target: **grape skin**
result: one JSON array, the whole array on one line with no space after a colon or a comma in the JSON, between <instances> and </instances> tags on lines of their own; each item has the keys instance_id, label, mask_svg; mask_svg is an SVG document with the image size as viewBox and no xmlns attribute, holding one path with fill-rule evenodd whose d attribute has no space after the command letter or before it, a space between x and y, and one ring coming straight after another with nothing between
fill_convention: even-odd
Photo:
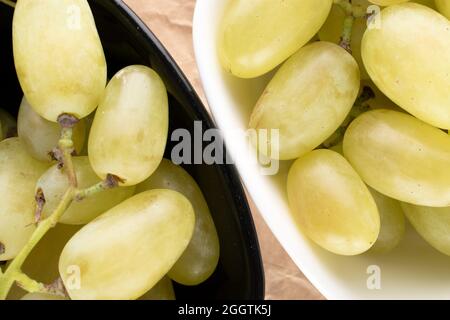
<instances>
[{"instance_id":1,"label":"grape skin","mask_svg":"<svg viewBox=\"0 0 450 320\"><path fill-rule=\"evenodd\" d=\"M360 82L358 65L352 56L338 45L326 42L316 42L302 48L279 69L265 90L254 109L251 116L249 127L256 130L267 129L279 129L280 137L280 153L278 159L283 160L294 159L311 151L318 146L334 133L344 120L355 102L359 90ZM258 141L258 146L271 145L270 136L266 140ZM259 151L269 157L276 158L277 154L270 154L260 147Z\"/></svg>"},{"instance_id":2,"label":"grape skin","mask_svg":"<svg viewBox=\"0 0 450 320\"><path fill-rule=\"evenodd\" d=\"M171 279L184 285L198 285L209 278L216 268L219 258L220 252L218 235L206 201L199 187L195 181L184 169L179 166L174 165L171 161L164 159L160 165L150 178L138 185L136 191L141 192L154 189L169 189L179 192L189 199L194 209L196 217L195 229L193 237L189 245L183 254L170 271L168 275Z\"/></svg>"},{"instance_id":3,"label":"grape skin","mask_svg":"<svg viewBox=\"0 0 450 320\"><path fill-rule=\"evenodd\" d=\"M405 217L399 201L390 198L369 187L369 189L377 205L380 216L381 227L379 235L374 245L369 251L379 253L386 253L391 251L398 246L398 245L403 238L405 233Z\"/></svg>"},{"instance_id":4,"label":"grape skin","mask_svg":"<svg viewBox=\"0 0 450 320\"><path fill-rule=\"evenodd\" d=\"M112 78L107 87L103 98L96 113L92 126L89 139L88 152L92 167L99 177L103 179L109 174L113 174L124 180L123 186L130 186L138 184L148 178L157 168L163 157L168 133L168 99L166 89L161 79L156 72L146 66L130 66L121 70Z\"/></svg>"},{"instance_id":5,"label":"grape skin","mask_svg":"<svg viewBox=\"0 0 450 320\"><path fill-rule=\"evenodd\" d=\"M133 195L135 187L120 187L109 190L102 191L80 201L74 201L61 218L59 222L65 224L79 225L86 224L93 220L100 215ZM43 212L43 218L47 217L52 214L60 202L69 186L67 176L55 165L41 176L37 183L37 187L43 190L46 200ZM101 181L92 169L88 157L74 157L73 160L79 188L82 189L95 185Z\"/></svg>"},{"instance_id":6,"label":"grape skin","mask_svg":"<svg viewBox=\"0 0 450 320\"><path fill-rule=\"evenodd\" d=\"M436 4L437 7L440 12L449 19L450 19L450 2L447 0L435 0Z\"/></svg>"},{"instance_id":7,"label":"grape skin","mask_svg":"<svg viewBox=\"0 0 450 320\"><path fill-rule=\"evenodd\" d=\"M34 199L35 193L35 185L39 177L50 166L46 163L37 161L27 154L24 145L19 138L10 138L0 142L0 242L4 244L6 251L0 255L0 261L9 260L15 257L20 250L24 246L35 229L34 220L34 215L35 203Z\"/></svg>"},{"instance_id":8,"label":"grape skin","mask_svg":"<svg viewBox=\"0 0 450 320\"><path fill-rule=\"evenodd\" d=\"M121 203L81 229L66 245L61 255L59 263L59 271L71 298L75 300L82 300L137 299L143 295L161 280L175 263L189 244L194 230L195 216L191 203L177 191L157 189L141 193ZM68 266L78 266L80 273L80 289L70 287L71 276Z\"/></svg>"},{"instance_id":9,"label":"grape skin","mask_svg":"<svg viewBox=\"0 0 450 320\"><path fill-rule=\"evenodd\" d=\"M150 290L145 294L138 299L139 300L176 300L175 294L172 282L167 276L165 276Z\"/></svg>"},{"instance_id":10,"label":"grape skin","mask_svg":"<svg viewBox=\"0 0 450 320\"><path fill-rule=\"evenodd\" d=\"M351 123L345 135L343 148L344 154L364 181L373 188L389 197L405 202L421 205L437 207L450 206L450 173L448 169L450 165L450 137L446 133L423 122L409 115L394 111L381 109L364 113Z\"/></svg>"},{"instance_id":11,"label":"grape skin","mask_svg":"<svg viewBox=\"0 0 450 320\"><path fill-rule=\"evenodd\" d=\"M29 104L24 96L19 110L18 119L18 132L19 136L26 146L28 153L36 159L42 161L51 161L50 152L57 147L61 132L61 128L57 123L46 120L37 114ZM73 131L73 139L75 151L79 154L84 144L86 133L85 123L82 119L75 127Z\"/></svg>"},{"instance_id":12,"label":"grape skin","mask_svg":"<svg viewBox=\"0 0 450 320\"><path fill-rule=\"evenodd\" d=\"M450 232L450 207L442 208L438 208L419 206L406 203L402 203L402 207L409 221L414 227L417 232L434 248L444 254L450 256L450 240L449 236Z\"/></svg>"},{"instance_id":13,"label":"grape skin","mask_svg":"<svg viewBox=\"0 0 450 320\"><path fill-rule=\"evenodd\" d=\"M328 16L333 0L235 0L230 1L224 12L219 31L218 50L219 57L223 68L239 78L253 78L263 75L276 67L302 47L316 34Z\"/></svg>"},{"instance_id":14,"label":"grape skin","mask_svg":"<svg viewBox=\"0 0 450 320\"><path fill-rule=\"evenodd\" d=\"M288 174L287 188L289 203L294 217L305 234L317 244L328 251L341 255L355 255L363 253L370 249L377 239L380 229L380 219L377 207L373 198L366 186L347 161L338 153L328 150L316 150L295 161Z\"/></svg>"},{"instance_id":15,"label":"grape skin","mask_svg":"<svg viewBox=\"0 0 450 320\"><path fill-rule=\"evenodd\" d=\"M92 13L87 0L49 0L45 1L21 0L16 3L13 21L13 42L14 60L18 77L25 96L38 114L50 121L56 122L58 117L64 113L69 113L80 119L91 113L98 105L106 83L106 62L103 50Z\"/></svg>"},{"instance_id":16,"label":"grape skin","mask_svg":"<svg viewBox=\"0 0 450 320\"><path fill-rule=\"evenodd\" d=\"M447 60L450 55L450 22L441 15L427 7L413 3L406 3L386 8L382 11L380 28L369 29L365 32L362 42L362 54L365 66L371 78L380 90L399 106L423 121L440 128L450 129L450 96L447 91L450 86L450 65ZM397 57L408 57L403 59Z\"/></svg>"}]
</instances>

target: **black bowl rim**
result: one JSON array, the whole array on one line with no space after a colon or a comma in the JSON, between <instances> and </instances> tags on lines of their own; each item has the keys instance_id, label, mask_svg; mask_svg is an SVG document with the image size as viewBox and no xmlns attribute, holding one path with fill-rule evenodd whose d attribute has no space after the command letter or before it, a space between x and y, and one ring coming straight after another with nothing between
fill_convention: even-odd
<instances>
[{"instance_id":1,"label":"black bowl rim","mask_svg":"<svg viewBox=\"0 0 450 320\"><path fill-rule=\"evenodd\" d=\"M227 184L231 191L239 201L234 201L238 210L240 222L245 231L245 239L249 248L251 267L253 280L252 282L253 286L252 299L259 300L264 299L265 293L265 279L262 259L258 240L256 230L248 203L246 197L243 186L236 168L234 165L218 165L219 168L226 180ZM112 0L113 4L118 8L123 16L134 26L141 36L154 44L163 60L167 62L171 76L181 80L194 112L198 118L207 123L209 128L217 128L217 127L198 96L192 86L171 55L145 23L141 20L133 10L121 0Z\"/></svg>"}]
</instances>

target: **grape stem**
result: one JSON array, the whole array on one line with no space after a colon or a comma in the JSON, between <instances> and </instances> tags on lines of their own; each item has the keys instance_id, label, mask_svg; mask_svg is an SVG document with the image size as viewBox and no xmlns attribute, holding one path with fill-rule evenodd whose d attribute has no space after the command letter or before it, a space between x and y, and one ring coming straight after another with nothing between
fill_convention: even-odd
<instances>
[{"instance_id":1,"label":"grape stem","mask_svg":"<svg viewBox=\"0 0 450 320\"><path fill-rule=\"evenodd\" d=\"M61 114L57 120L61 127L61 135L60 139L58 143L58 148L61 156L60 163L68 177L69 183L72 187L77 188L77 179L72 159L72 155L75 151L72 136L73 138L73 128L79 121L75 116L68 114Z\"/></svg>"},{"instance_id":2,"label":"grape stem","mask_svg":"<svg viewBox=\"0 0 450 320\"><path fill-rule=\"evenodd\" d=\"M15 8L16 4L15 2L8 0L0 0L0 3L2 3L9 6L13 8Z\"/></svg>"},{"instance_id":3,"label":"grape stem","mask_svg":"<svg viewBox=\"0 0 450 320\"><path fill-rule=\"evenodd\" d=\"M15 282L24 289L30 292L40 292L53 294L64 295L65 290L61 280L49 285L42 284L32 279L21 271L24 262L33 249L44 236L51 228L55 227L65 212L74 200L80 201L99 192L117 187L122 180L118 177L111 174L108 174L105 180L91 187L81 190L77 188L77 179L72 157L74 150L74 146L72 138L73 128L78 122L77 118L71 115L64 114L57 118L61 128L61 137L59 141L58 146L54 153L55 158L57 158L69 181L69 186L56 209L48 218L38 222L37 226L26 245L22 248L18 255L12 260L9 266L4 273L0 272L0 300L5 300L12 286ZM45 203L45 198L43 190L38 189L35 197L36 203L36 208L35 217L40 219ZM4 245L0 243L0 252L5 250Z\"/></svg>"},{"instance_id":4,"label":"grape stem","mask_svg":"<svg viewBox=\"0 0 450 320\"><path fill-rule=\"evenodd\" d=\"M70 186L64 195L60 203L51 216L39 223L36 229L27 243L13 260L3 275L0 275L0 300L6 299L8 293L15 281L17 281L23 285L25 289L32 289L37 288L36 284L29 281L24 277L21 268L26 259L32 250L48 231L55 226L72 202L73 201L76 190L73 186Z\"/></svg>"},{"instance_id":5,"label":"grape stem","mask_svg":"<svg viewBox=\"0 0 450 320\"><path fill-rule=\"evenodd\" d=\"M78 190L75 196L75 201L81 201L86 198L94 195L103 191L111 189L118 187L120 182L124 181L120 178L114 175L110 174L108 174L105 180L102 181L88 188L80 190Z\"/></svg>"},{"instance_id":6,"label":"grape stem","mask_svg":"<svg viewBox=\"0 0 450 320\"><path fill-rule=\"evenodd\" d=\"M366 17L366 14L361 6L352 4L351 0L334 0L334 4L338 5L345 13L346 16L344 20L343 28L339 45L352 54L351 45L351 41L353 26L356 18L361 18Z\"/></svg>"}]
</instances>

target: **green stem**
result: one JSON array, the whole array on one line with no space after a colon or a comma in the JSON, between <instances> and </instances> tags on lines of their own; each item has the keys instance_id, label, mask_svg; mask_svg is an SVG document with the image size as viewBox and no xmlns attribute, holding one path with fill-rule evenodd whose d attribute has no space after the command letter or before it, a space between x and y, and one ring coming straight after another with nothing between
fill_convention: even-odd
<instances>
[{"instance_id":1,"label":"green stem","mask_svg":"<svg viewBox=\"0 0 450 320\"><path fill-rule=\"evenodd\" d=\"M350 0L334 0L334 4L338 5L344 12L346 16L344 20L343 28L339 45L349 52L350 54L352 53L351 46L351 40L354 23L356 18L362 18L366 16L366 14L364 10L361 6L357 5L353 5Z\"/></svg>"},{"instance_id":2,"label":"green stem","mask_svg":"<svg viewBox=\"0 0 450 320\"><path fill-rule=\"evenodd\" d=\"M102 181L88 188L80 190L77 190L76 194L75 195L75 199L76 201L80 201L84 199L92 196L106 190L112 189L119 186L119 182L120 182L124 181L118 177L114 175L108 174L105 180Z\"/></svg>"},{"instance_id":3,"label":"green stem","mask_svg":"<svg viewBox=\"0 0 450 320\"><path fill-rule=\"evenodd\" d=\"M0 0L0 3L2 3L9 6L13 8L15 8L16 4L15 2L8 0Z\"/></svg>"},{"instance_id":4,"label":"green stem","mask_svg":"<svg viewBox=\"0 0 450 320\"><path fill-rule=\"evenodd\" d=\"M6 299L8 293L15 281L23 278L21 268L26 259L33 249L48 231L55 226L72 202L76 191L74 187L69 187L62 199L60 203L51 216L39 223L36 229L27 243L11 263L3 275L0 276L0 300Z\"/></svg>"},{"instance_id":5,"label":"green stem","mask_svg":"<svg viewBox=\"0 0 450 320\"><path fill-rule=\"evenodd\" d=\"M72 137L73 135L73 128L69 127L63 127L61 137L59 141L58 146L62 154L63 167L68 177L70 185L75 188L77 187L77 179L72 158L72 154L74 150L74 146Z\"/></svg>"}]
</instances>

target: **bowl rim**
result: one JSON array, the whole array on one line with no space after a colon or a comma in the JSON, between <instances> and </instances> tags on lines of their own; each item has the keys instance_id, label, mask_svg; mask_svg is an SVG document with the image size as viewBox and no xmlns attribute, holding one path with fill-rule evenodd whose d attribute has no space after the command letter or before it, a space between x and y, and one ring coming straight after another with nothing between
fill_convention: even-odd
<instances>
[{"instance_id":1,"label":"bowl rim","mask_svg":"<svg viewBox=\"0 0 450 320\"><path fill-rule=\"evenodd\" d=\"M216 164L222 175L229 190L235 200L234 205L239 215L239 220L248 253L249 266L251 271L251 290L249 299L262 300L265 295L265 279L263 263L261 252L256 230L251 212L241 179L235 164L219 165ZM135 28L140 35L156 47L159 55L167 66L170 73L169 76L180 79L183 90L188 99L196 117L206 124L210 128L216 129L217 127L213 119L206 109L199 97L183 72L169 52L150 29L128 5L121 0L111 0L112 4L118 8L123 18ZM224 156L228 152L224 147Z\"/></svg>"}]
</instances>

